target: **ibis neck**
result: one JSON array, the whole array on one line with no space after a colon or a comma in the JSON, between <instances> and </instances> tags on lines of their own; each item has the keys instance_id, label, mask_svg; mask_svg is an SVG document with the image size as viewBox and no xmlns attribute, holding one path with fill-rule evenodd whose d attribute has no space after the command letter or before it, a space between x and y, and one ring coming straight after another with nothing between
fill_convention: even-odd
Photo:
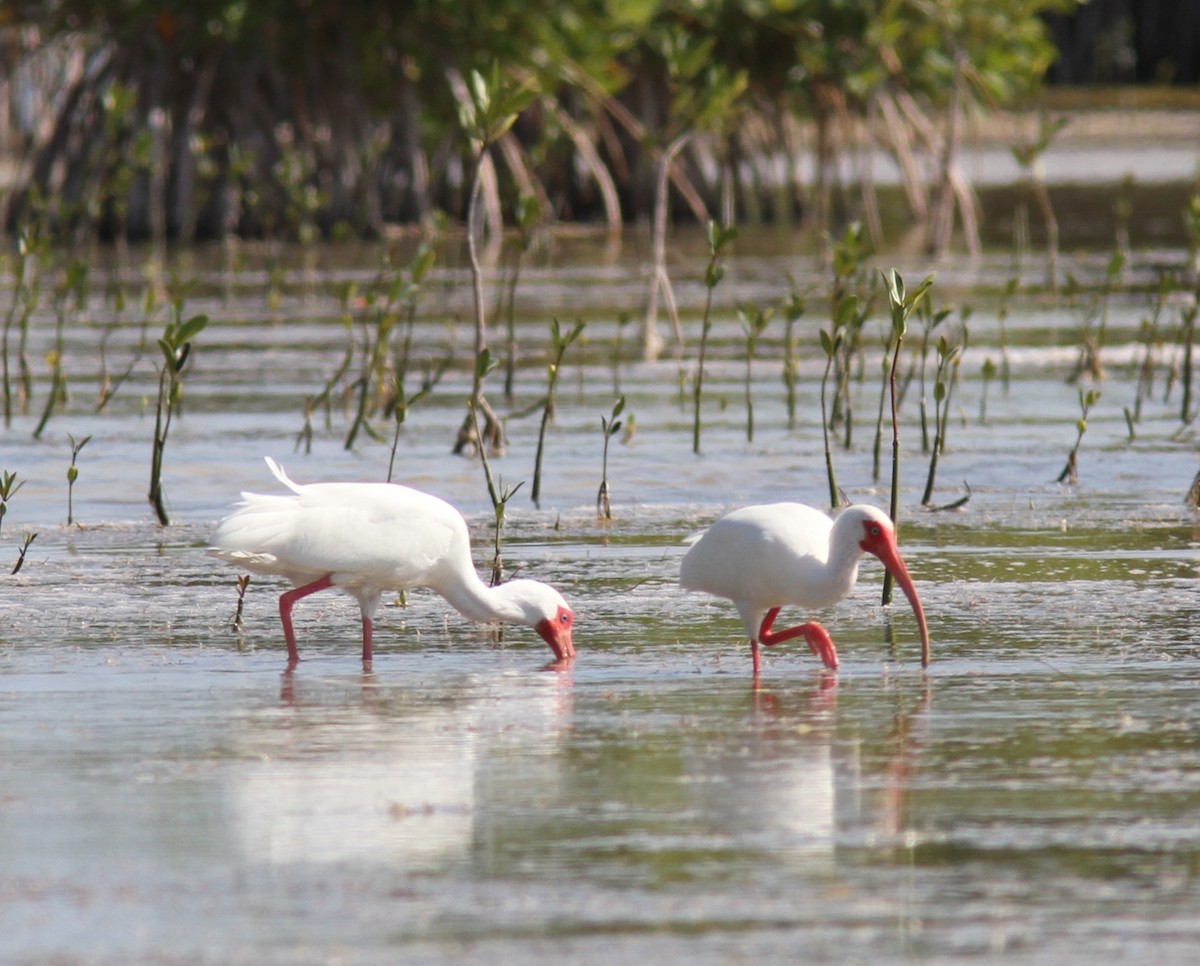
<instances>
[{"instance_id":1,"label":"ibis neck","mask_svg":"<svg viewBox=\"0 0 1200 966\"><path fill-rule=\"evenodd\" d=\"M468 619L478 622L506 621L517 622L521 620L522 612L511 599L505 585L490 587L481 581L472 565L457 572L454 579L435 588L451 606Z\"/></svg>"}]
</instances>

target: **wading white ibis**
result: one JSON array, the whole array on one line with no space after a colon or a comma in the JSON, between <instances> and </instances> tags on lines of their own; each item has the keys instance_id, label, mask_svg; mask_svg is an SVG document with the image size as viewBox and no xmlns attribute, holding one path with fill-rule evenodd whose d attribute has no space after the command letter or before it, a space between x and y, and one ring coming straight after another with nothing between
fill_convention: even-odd
<instances>
[{"instance_id":1,"label":"wading white ibis","mask_svg":"<svg viewBox=\"0 0 1200 966\"><path fill-rule=\"evenodd\" d=\"M247 571L289 578L296 588L281 594L279 606L291 667L299 661L290 612L296 601L318 591L336 587L356 598L362 615L363 664L372 661L372 619L383 593L423 587L435 591L464 616L478 622L509 622L533 627L561 661L574 657L571 608L557 590L539 581L518 578L491 588L480 581L472 562L467 524L461 514L444 500L414 489L392 483L294 483L273 459L265 460L276 479L292 492L287 495L242 494L242 503L219 524L207 552Z\"/></svg>"},{"instance_id":2,"label":"wading white ibis","mask_svg":"<svg viewBox=\"0 0 1200 966\"><path fill-rule=\"evenodd\" d=\"M897 546L895 528L886 514L870 505L847 506L832 520L820 510L798 503L777 503L740 508L720 518L697 540L682 559L680 586L731 600L739 612L751 643L754 679L759 677L759 645L770 646L803 636L814 654L833 670L839 665L836 650L828 632L815 620L782 630L771 630L781 607L792 604L809 609L830 607L849 593L856 582L860 558L867 552L879 558L902 589L914 609L922 641L922 667L929 662L929 638L922 606Z\"/></svg>"}]
</instances>

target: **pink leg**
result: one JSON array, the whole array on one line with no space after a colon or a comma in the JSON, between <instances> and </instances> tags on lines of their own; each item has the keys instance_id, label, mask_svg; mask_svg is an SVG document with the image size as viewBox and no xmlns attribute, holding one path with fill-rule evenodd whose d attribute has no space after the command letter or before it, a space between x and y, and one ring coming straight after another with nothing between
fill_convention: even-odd
<instances>
[{"instance_id":1,"label":"pink leg","mask_svg":"<svg viewBox=\"0 0 1200 966\"><path fill-rule=\"evenodd\" d=\"M771 628L780 609L776 607L767 613L760 627L758 639L765 646L773 646L801 636L805 638L813 654L821 659L827 668L837 669L838 663L836 649L829 635L818 622L810 622L780 631L773 632Z\"/></svg>"},{"instance_id":2,"label":"pink leg","mask_svg":"<svg viewBox=\"0 0 1200 966\"><path fill-rule=\"evenodd\" d=\"M373 654L372 646L373 644L373 626L371 618L364 615L362 619L363 648L362 655L362 660L364 667L368 667L372 664Z\"/></svg>"},{"instance_id":3,"label":"pink leg","mask_svg":"<svg viewBox=\"0 0 1200 966\"><path fill-rule=\"evenodd\" d=\"M291 619L291 610L295 602L313 593L333 587L329 574L317 580L282 594L279 601L280 614L289 653L289 667L294 667L299 661L297 646Z\"/></svg>"}]
</instances>

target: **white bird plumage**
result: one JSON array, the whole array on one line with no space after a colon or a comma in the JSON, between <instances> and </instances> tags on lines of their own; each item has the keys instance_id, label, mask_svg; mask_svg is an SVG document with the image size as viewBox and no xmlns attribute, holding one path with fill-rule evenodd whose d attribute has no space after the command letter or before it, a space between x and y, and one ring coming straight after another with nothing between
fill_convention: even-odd
<instances>
[{"instance_id":1,"label":"white bird plumage","mask_svg":"<svg viewBox=\"0 0 1200 966\"><path fill-rule=\"evenodd\" d=\"M561 661L573 657L572 611L559 591L537 580L515 579L491 588L480 580L472 562L468 528L460 512L436 496L392 483L321 483L302 485L293 482L278 463L268 457L265 461L277 480L292 492L285 495L242 493L242 502L218 526L207 552L252 573L284 576L297 588L280 596L280 611L292 664L298 660L290 608L300 598L329 587L339 588L358 600L362 617L364 662L371 661L373 616L383 593L423 587L435 591L464 616L479 622L503 621L534 627Z\"/></svg>"},{"instance_id":2,"label":"white bird plumage","mask_svg":"<svg viewBox=\"0 0 1200 966\"><path fill-rule=\"evenodd\" d=\"M885 512L864 504L845 507L834 520L816 508L797 503L777 503L743 507L720 518L696 540L681 561L680 586L731 600L739 612L752 648L755 679L759 673L758 644L773 645L802 635L828 668L837 668L837 652L827 632L815 621L777 632L770 629L780 608L791 604L813 610L831 606L852 591L863 553L872 553L884 563L912 604L922 638L922 663L928 663L928 633L920 601L896 545L895 528Z\"/></svg>"}]
</instances>

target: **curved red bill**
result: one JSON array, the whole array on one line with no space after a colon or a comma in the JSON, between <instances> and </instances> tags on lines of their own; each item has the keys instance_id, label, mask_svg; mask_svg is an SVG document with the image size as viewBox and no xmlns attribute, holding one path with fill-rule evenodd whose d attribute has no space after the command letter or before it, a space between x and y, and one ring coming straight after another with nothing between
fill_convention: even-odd
<instances>
[{"instance_id":1,"label":"curved red bill","mask_svg":"<svg viewBox=\"0 0 1200 966\"><path fill-rule=\"evenodd\" d=\"M927 667L930 660L930 641L925 616L915 586L899 553L893 534L885 532L862 542L863 549L878 557L901 588L911 605L918 624L921 640L921 667Z\"/></svg>"}]
</instances>

